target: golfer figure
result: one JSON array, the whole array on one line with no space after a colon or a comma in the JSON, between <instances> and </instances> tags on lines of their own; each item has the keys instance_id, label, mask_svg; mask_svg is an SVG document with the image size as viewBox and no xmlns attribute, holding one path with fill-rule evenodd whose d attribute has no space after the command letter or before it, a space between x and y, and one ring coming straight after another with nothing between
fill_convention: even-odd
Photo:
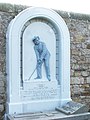
<instances>
[{"instance_id":1,"label":"golfer figure","mask_svg":"<svg viewBox=\"0 0 90 120\"><path fill-rule=\"evenodd\" d=\"M50 75L50 67L49 62L50 58L50 54L47 48L46 49L46 44L43 42L41 42L39 36L36 36L33 38L34 48L37 60L37 67L36 65L37 73L37 77L34 79L41 79L42 77L42 65L44 62L46 74L48 80L50 81L51 80Z\"/></svg>"}]
</instances>

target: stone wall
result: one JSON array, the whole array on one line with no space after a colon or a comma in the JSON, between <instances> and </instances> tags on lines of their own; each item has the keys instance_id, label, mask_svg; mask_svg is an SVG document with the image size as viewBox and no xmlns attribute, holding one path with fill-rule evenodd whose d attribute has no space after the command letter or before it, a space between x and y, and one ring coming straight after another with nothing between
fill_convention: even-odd
<instances>
[{"instance_id":1,"label":"stone wall","mask_svg":"<svg viewBox=\"0 0 90 120\"><path fill-rule=\"evenodd\" d=\"M90 16L83 15L77 14L69 14L67 19L66 17L65 20L67 24L68 28L70 32L71 48L71 96L73 100L79 102L87 104L90 109Z\"/></svg>"},{"instance_id":2,"label":"stone wall","mask_svg":"<svg viewBox=\"0 0 90 120\"><path fill-rule=\"evenodd\" d=\"M90 16L88 15L81 14L69 13L57 10L56 12L58 12L62 17L65 21L67 25L70 32L71 46L71 96L74 101L76 101L87 104L89 108L90 106ZM20 12L26 8L28 7L26 6L6 4L0 4L0 116L1 120L3 119L3 116L5 112L6 94L6 35L7 27L10 21Z\"/></svg>"}]
</instances>

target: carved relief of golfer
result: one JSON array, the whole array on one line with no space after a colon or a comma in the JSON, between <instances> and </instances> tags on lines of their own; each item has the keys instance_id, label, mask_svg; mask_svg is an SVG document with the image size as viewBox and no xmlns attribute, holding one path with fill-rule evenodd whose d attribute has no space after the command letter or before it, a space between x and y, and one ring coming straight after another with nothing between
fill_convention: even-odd
<instances>
[{"instance_id":1,"label":"carved relief of golfer","mask_svg":"<svg viewBox=\"0 0 90 120\"><path fill-rule=\"evenodd\" d=\"M50 54L47 48L45 43L40 41L40 40L39 36L36 36L33 38L34 48L37 60L37 64L36 68L37 72L37 77L34 79L41 79L42 77L42 64L44 63L46 74L48 80L50 81L51 80L50 75L50 67L49 62L50 58Z\"/></svg>"}]
</instances>

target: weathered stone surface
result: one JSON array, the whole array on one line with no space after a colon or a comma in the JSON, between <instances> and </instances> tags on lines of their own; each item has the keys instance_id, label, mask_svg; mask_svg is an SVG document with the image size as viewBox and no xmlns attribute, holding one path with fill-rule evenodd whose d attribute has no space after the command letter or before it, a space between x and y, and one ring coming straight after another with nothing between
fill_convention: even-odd
<instances>
[{"instance_id":1,"label":"weathered stone surface","mask_svg":"<svg viewBox=\"0 0 90 120\"><path fill-rule=\"evenodd\" d=\"M84 78L82 77L71 77L71 84L84 84Z\"/></svg>"},{"instance_id":2,"label":"weathered stone surface","mask_svg":"<svg viewBox=\"0 0 90 120\"><path fill-rule=\"evenodd\" d=\"M88 77L87 78L87 83L89 83L90 85L90 76Z\"/></svg>"},{"instance_id":3,"label":"weathered stone surface","mask_svg":"<svg viewBox=\"0 0 90 120\"><path fill-rule=\"evenodd\" d=\"M2 81L0 81L0 88L1 86L4 87L4 82Z\"/></svg>"},{"instance_id":4,"label":"weathered stone surface","mask_svg":"<svg viewBox=\"0 0 90 120\"><path fill-rule=\"evenodd\" d=\"M0 112L3 112L4 108L4 105L0 104Z\"/></svg>"},{"instance_id":5,"label":"weathered stone surface","mask_svg":"<svg viewBox=\"0 0 90 120\"><path fill-rule=\"evenodd\" d=\"M84 104L78 103L73 101L69 101L71 102L68 102L64 105L61 107L57 107L56 110L57 110L64 113L68 115L71 114L78 114L88 112L88 109L86 105Z\"/></svg>"},{"instance_id":6,"label":"weathered stone surface","mask_svg":"<svg viewBox=\"0 0 90 120\"><path fill-rule=\"evenodd\" d=\"M81 74L84 78L85 77L89 76L89 72L85 71L82 71Z\"/></svg>"},{"instance_id":7,"label":"weathered stone surface","mask_svg":"<svg viewBox=\"0 0 90 120\"><path fill-rule=\"evenodd\" d=\"M87 47L87 49L90 49L90 44L88 44Z\"/></svg>"}]
</instances>

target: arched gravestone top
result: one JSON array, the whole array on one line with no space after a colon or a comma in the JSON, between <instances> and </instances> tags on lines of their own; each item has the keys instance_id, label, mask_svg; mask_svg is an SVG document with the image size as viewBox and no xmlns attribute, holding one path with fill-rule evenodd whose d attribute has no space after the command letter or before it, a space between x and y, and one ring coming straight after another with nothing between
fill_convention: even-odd
<instances>
[{"instance_id":1,"label":"arched gravestone top","mask_svg":"<svg viewBox=\"0 0 90 120\"><path fill-rule=\"evenodd\" d=\"M62 18L54 11L50 9L41 8L37 7L30 7L32 8L28 8L20 13L13 19L9 25L7 33L7 70L8 92L7 109L7 113L11 114L14 113L21 113L41 111L47 110L51 110L58 106L62 106L66 102L71 100L70 95L70 41L69 32L66 24ZM35 80L34 78L36 75L36 70L33 76L32 74L33 72L36 65L36 59L32 39L32 38L37 35L39 36L41 41L44 42L51 55L50 60L51 77L51 81L48 81L45 74L44 65L42 67L42 79ZM30 77L32 75L31 79Z\"/></svg>"}]
</instances>

